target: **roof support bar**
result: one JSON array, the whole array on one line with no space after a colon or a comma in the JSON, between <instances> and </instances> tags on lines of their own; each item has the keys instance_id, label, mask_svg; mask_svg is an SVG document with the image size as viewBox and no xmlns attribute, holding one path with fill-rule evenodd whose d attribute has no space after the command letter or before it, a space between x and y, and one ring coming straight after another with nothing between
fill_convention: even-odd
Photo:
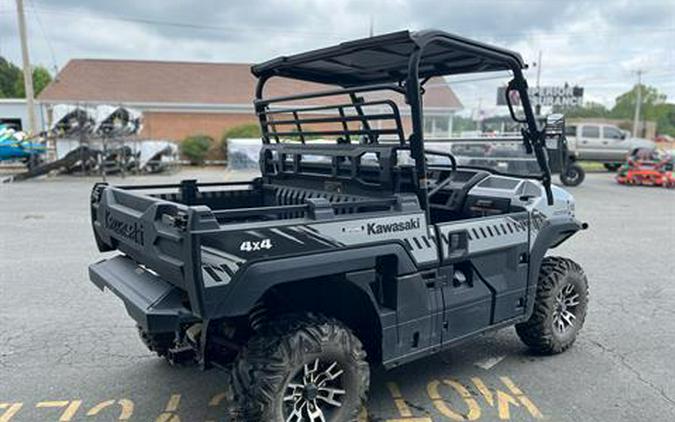
<instances>
[{"instance_id":1,"label":"roof support bar","mask_svg":"<svg viewBox=\"0 0 675 422\"><path fill-rule=\"evenodd\" d=\"M415 161L416 176L414 181L417 185L418 197L421 206L429 217L427 186L427 171L424 153L423 124L423 115L422 98L420 90L419 75L419 65L422 53L422 47L417 47L410 57L408 71L408 77L406 83L406 93L411 112L412 132L410 139L411 156Z\"/></svg>"}]
</instances>

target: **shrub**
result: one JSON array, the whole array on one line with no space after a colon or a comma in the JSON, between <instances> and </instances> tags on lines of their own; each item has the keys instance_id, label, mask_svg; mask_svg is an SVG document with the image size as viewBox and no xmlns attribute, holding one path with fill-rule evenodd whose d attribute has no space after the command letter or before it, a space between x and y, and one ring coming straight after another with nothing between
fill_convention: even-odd
<instances>
[{"instance_id":1,"label":"shrub","mask_svg":"<svg viewBox=\"0 0 675 422\"><path fill-rule=\"evenodd\" d=\"M180 148L183 155L187 157L192 165L200 165L204 163L204 160L210 148L214 141L209 135L195 135L194 136L190 136L184 139L180 145Z\"/></svg>"},{"instance_id":2,"label":"shrub","mask_svg":"<svg viewBox=\"0 0 675 422\"><path fill-rule=\"evenodd\" d=\"M222 143L226 143L226 139L239 138L259 138L261 134L260 128L258 123L246 123L248 124L243 124L232 127L225 131L222 137Z\"/></svg>"}]
</instances>

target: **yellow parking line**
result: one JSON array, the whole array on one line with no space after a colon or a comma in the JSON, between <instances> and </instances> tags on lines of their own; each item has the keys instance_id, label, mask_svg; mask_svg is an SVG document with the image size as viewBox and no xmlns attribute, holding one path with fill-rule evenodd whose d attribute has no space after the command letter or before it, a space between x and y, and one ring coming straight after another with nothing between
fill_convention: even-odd
<instances>
[{"instance_id":1,"label":"yellow parking line","mask_svg":"<svg viewBox=\"0 0 675 422\"><path fill-rule=\"evenodd\" d=\"M473 377L471 380L478 390L483 396L487 402L490 406L494 406L494 398L492 393L487 387L481 379L477 377Z\"/></svg>"},{"instance_id":2,"label":"yellow parking line","mask_svg":"<svg viewBox=\"0 0 675 422\"><path fill-rule=\"evenodd\" d=\"M12 417L22 409L24 403L0 403L0 410L5 410L0 416L0 422L9 422Z\"/></svg>"},{"instance_id":3,"label":"yellow parking line","mask_svg":"<svg viewBox=\"0 0 675 422\"><path fill-rule=\"evenodd\" d=\"M439 412L451 420L459 421L463 421L467 420L472 421L477 420L481 415L481 408L468 390L461 384L453 380L446 379L442 382L451 387L457 392L467 405L469 410L467 414L465 415L460 414L451 408L441 396L439 392L439 387L442 381L434 380L427 385L427 392L434 405Z\"/></svg>"},{"instance_id":4,"label":"yellow parking line","mask_svg":"<svg viewBox=\"0 0 675 422\"><path fill-rule=\"evenodd\" d=\"M134 404L131 400L125 399L121 399L117 401L122 409L120 415L117 420L120 421L125 421L130 419L133 414L134 408ZM93 416L97 415L102 411L107 408L115 404L115 400L107 400L99 403L87 411L86 416Z\"/></svg>"},{"instance_id":5,"label":"yellow parking line","mask_svg":"<svg viewBox=\"0 0 675 422\"><path fill-rule=\"evenodd\" d=\"M61 408L65 407L64 411L59 418L59 422L69 422L82 404L82 400L74 400L72 401L46 401L37 403L36 406L38 408Z\"/></svg>"},{"instance_id":6,"label":"yellow parking line","mask_svg":"<svg viewBox=\"0 0 675 422\"><path fill-rule=\"evenodd\" d=\"M386 385L389 390L391 395L398 410L400 416L405 418L406 417L412 417L412 413L407 404L403 398L400 390L397 384L393 382L388 382Z\"/></svg>"},{"instance_id":7,"label":"yellow parking line","mask_svg":"<svg viewBox=\"0 0 675 422\"><path fill-rule=\"evenodd\" d=\"M519 402L525 407L534 418L540 419L544 417L540 410L536 406L515 384L511 379L503 375L500 379L514 395Z\"/></svg>"}]
</instances>

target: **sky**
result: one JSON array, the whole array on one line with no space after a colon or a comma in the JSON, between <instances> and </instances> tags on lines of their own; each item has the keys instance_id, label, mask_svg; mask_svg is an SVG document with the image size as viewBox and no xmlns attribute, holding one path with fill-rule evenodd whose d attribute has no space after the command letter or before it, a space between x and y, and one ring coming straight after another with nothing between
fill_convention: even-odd
<instances>
[{"instance_id":1,"label":"sky","mask_svg":"<svg viewBox=\"0 0 675 422\"><path fill-rule=\"evenodd\" d=\"M600 102L611 107L615 98L635 85L638 70L644 70L643 82L656 87L675 103L675 0L322 0L80 0L24 0L27 16L31 62L55 70L74 58L134 59L255 63L274 57L327 46L341 41L368 36L371 24L375 35L399 30L440 29L520 52L530 67L526 73L531 85L535 85L538 55L541 51L541 85L579 85L585 87L584 100ZM467 108L474 108L479 104L488 110L495 105L497 81L472 81L469 75L455 77L451 85ZM0 0L0 54L18 64L21 59L16 21L16 0Z\"/></svg>"}]
</instances>

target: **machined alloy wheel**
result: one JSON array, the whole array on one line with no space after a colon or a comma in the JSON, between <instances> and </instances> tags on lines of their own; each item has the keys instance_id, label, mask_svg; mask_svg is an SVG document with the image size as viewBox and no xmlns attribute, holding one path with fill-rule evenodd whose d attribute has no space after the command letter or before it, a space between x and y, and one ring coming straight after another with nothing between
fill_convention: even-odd
<instances>
[{"instance_id":1,"label":"machined alloy wheel","mask_svg":"<svg viewBox=\"0 0 675 422\"><path fill-rule=\"evenodd\" d=\"M516 331L522 341L537 353L546 354L553 354L562 352L572 345L584 323L588 304L588 281L581 267L572 260L559 257L545 257L541 264L534 305L532 314L526 322L516 325Z\"/></svg>"},{"instance_id":2,"label":"machined alloy wheel","mask_svg":"<svg viewBox=\"0 0 675 422\"><path fill-rule=\"evenodd\" d=\"M575 312L580 302L580 296L576 291L574 284L567 284L560 290L556 296L556 307L553 316L553 320L554 328L562 335L574 327L574 322L576 318Z\"/></svg>"},{"instance_id":3,"label":"machined alloy wheel","mask_svg":"<svg viewBox=\"0 0 675 422\"><path fill-rule=\"evenodd\" d=\"M344 372L337 361L326 363L317 358L312 363L306 364L286 386L286 392L283 398L284 404L283 415L285 422L299 422L306 421L313 422L330 420L335 411L341 407L346 392L343 388L341 377Z\"/></svg>"}]
</instances>

